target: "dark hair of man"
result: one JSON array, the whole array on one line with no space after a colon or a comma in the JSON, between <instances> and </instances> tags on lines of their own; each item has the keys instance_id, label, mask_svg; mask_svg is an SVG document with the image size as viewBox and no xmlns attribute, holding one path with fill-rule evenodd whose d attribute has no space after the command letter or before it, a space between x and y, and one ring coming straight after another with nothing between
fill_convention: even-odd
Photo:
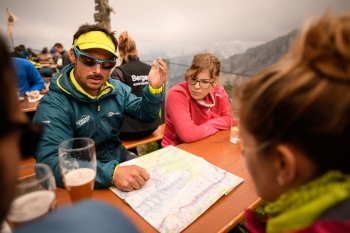
<instances>
[{"instance_id":1,"label":"dark hair of man","mask_svg":"<svg viewBox=\"0 0 350 233\"><path fill-rule=\"evenodd\" d=\"M53 47L56 48L54 47L63 48L63 45L60 43L55 43Z\"/></svg>"},{"instance_id":2,"label":"dark hair of man","mask_svg":"<svg viewBox=\"0 0 350 233\"><path fill-rule=\"evenodd\" d=\"M73 38L73 42L74 44L74 40L80 37L81 35L91 31L99 31L103 32L108 35L109 35L112 40L112 41L115 46L116 49L118 45L118 44L117 40L115 36L115 32L112 32L105 28L100 24L86 24L88 23L81 25L75 34L74 34Z\"/></svg>"},{"instance_id":3,"label":"dark hair of man","mask_svg":"<svg viewBox=\"0 0 350 233\"><path fill-rule=\"evenodd\" d=\"M23 49L19 46L16 46L14 49L14 51L20 54L21 53Z\"/></svg>"}]
</instances>

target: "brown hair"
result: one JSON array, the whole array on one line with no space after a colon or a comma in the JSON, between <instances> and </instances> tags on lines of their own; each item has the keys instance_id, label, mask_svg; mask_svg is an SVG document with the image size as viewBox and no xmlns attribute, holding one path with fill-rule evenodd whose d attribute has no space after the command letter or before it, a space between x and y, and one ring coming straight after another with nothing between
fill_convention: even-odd
<instances>
[{"instance_id":1,"label":"brown hair","mask_svg":"<svg viewBox=\"0 0 350 233\"><path fill-rule=\"evenodd\" d=\"M86 23L86 24L81 25L77 31L73 36L73 43L71 44L74 44L74 40L79 38L81 35L91 31L99 31L103 32L109 36L110 36L111 39L116 49L118 45L117 39L115 37L115 32L112 32L105 28L100 24L99 23L95 24L90 24Z\"/></svg>"},{"instance_id":2,"label":"brown hair","mask_svg":"<svg viewBox=\"0 0 350 233\"><path fill-rule=\"evenodd\" d=\"M297 147L317 165L321 174L333 169L337 169L349 174L350 170L350 80L350 13L331 16L326 14L315 22L311 21L305 24L298 37L285 57L273 67L269 68L238 88L236 94L240 107L240 122L247 131L252 134L260 147L262 153L266 153L279 143L288 143Z\"/></svg>"},{"instance_id":3,"label":"brown hair","mask_svg":"<svg viewBox=\"0 0 350 233\"><path fill-rule=\"evenodd\" d=\"M12 119L14 110L17 108L19 113L19 103L18 98L16 92L17 87L16 83L15 72L13 67L13 63L8 52L6 43L2 36L0 36L0 86L1 92L4 98L0 98L0 105L2 109L0 116L0 136L1 140L8 136L15 128L16 122ZM5 217L9 207L14 191L14 186L12 186L10 177L12 176L4 173L6 164L4 161L5 159L9 160L13 160L17 159L14 155L4 158L5 154L1 154L0 163L0 169L1 173L0 182L0 187L2 187L2 190L0 194L0 222L2 222ZM22 59L20 58L13 58L16 59Z\"/></svg>"},{"instance_id":4,"label":"brown hair","mask_svg":"<svg viewBox=\"0 0 350 233\"><path fill-rule=\"evenodd\" d=\"M135 42L134 41L129 35L127 31L123 31L119 36L118 41L119 46L118 49L123 52L125 62L128 62L130 58L139 59L138 54L138 53Z\"/></svg>"},{"instance_id":5,"label":"brown hair","mask_svg":"<svg viewBox=\"0 0 350 233\"><path fill-rule=\"evenodd\" d=\"M185 74L185 80L188 80L195 76L199 73L203 71L208 69L210 73L211 78L214 80L214 83L218 82L221 67L221 63L217 57L212 54L208 53L203 53L205 54L199 54L195 55L190 66L187 70Z\"/></svg>"}]
</instances>

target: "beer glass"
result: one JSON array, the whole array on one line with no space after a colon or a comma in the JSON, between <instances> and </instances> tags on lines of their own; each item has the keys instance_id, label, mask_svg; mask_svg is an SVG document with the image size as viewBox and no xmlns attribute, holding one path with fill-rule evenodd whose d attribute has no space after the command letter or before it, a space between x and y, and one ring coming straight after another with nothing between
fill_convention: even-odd
<instances>
[{"instance_id":1,"label":"beer glass","mask_svg":"<svg viewBox=\"0 0 350 233\"><path fill-rule=\"evenodd\" d=\"M59 162L60 170L65 187L69 194L70 198L72 202L76 202L87 198L91 198L94 187L95 178L96 174L96 153L93 139L87 138L73 138L68 140L64 141L60 144L58 149L59 153Z\"/></svg>"},{"instance_id":2,"label":"beer glass","mask_svg":"<svg viewBox=\"0 0 350 233\"><path fill-rule=\"evenodd\" d=\"M51 168L45 164L34 164L20 167L18 171L18 182L16 186L16 191L15 198L11 204L10 209L6 218L11 228L14 229L20 225L34 221L44 216L54 209L56 202L56 183Z\"/></svg>"}]
</instances>

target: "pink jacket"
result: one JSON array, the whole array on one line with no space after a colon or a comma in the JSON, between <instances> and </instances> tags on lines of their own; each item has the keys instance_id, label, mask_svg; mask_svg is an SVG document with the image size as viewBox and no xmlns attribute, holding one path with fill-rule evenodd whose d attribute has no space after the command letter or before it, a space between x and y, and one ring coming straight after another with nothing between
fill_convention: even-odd
<instances>
[{"instance_id":1,"label":"pink jacket","mask_svg":"<svg viewBox=\"0 0 350 233\"><path fill-rule=\"evenodd\" d=\"M169 91L167 96L165 108L166 112L166 125L164 135L162 142L163 147L196 141L214 134L220 130L225 130L230 128L230 122L232 114L229 98L222 85L219 84L215 87L211 89L211 93L216 105L209 107L204 106L198 103L198 101L192 98L189 92L188 86L188 82L184 81L172 87ZM205 103L214 104L208 93L204 100Z\"/></svg>"}]
</instances>

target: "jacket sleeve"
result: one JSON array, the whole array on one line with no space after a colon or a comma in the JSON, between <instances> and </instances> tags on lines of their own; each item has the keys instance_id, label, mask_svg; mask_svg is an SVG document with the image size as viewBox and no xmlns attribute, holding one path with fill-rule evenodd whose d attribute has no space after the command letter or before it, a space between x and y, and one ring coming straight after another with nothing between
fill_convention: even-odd
<instances>
[{"instance_id":1,"label":"jacket sleeve","mask_svg":"<svg viewBox=\"0 0 350 233\"><path fill-rule=\"evenodd\" d=\"M158 115L163 101L164 92L157 94L152 94L149 90L148 84L143 88L143 97L138 97L131 92L131 88L123 84L125 96L126 95L124 103L125 103L125 115L127 115L134 119L136 119L142 122L149 122L147 123L153 122Z\"/></svg>"},{"instance_id":2,"label":"jacket sleeve","mask_svg":"<svg viewBox=\"0 0 350 233\"><path fill-rule=\"evenodd\" d=\"M188 97L184 93L180 91L170 91L167 96L166 107L167 117L169 117L174 127L175 131L177 135L182 141L187 143L196 141L202 139L218 132L220 130L209 124L196 125L192 119L190 114Z\"/></svg>"},{"instance_id":3,"label":"jacket sleeve","mask_svg":"<svg viewBox=\"0 0 350 233\"><path fill-rule=\"evenodd\" d=\"M44 81L39 72L32 63L28 63L27 67L26 65L28 81L30 85L30 87L29 91L31 91L38 90L39 92L43 89L44 85Z\"/></svg>"},{"instance_id":4,"label":"jacket sleeve","mask_svg":"<svg viewBox=\"0 0 350 233\"><path fill-rule=\"evenodd\" d=\"M52 98L50 99L49 93L41 99L40 104L39 104L35 115L33 119L33 123L45 123L44 133L41 138L38 148L34 156L37 163L44 163L49 165L52 169L56 181L56 185L60 187L64 187L64 183L63 183L58 162L58 147L61 142L68 139L74 138L74 130L72 127L74 119L71 115L69 110L66 106L70 105L64 99ZM104 163L97 161L97 166L95 184L95 188L107 187L111 186L113 173L115 167L118 163L118 160L114 160Z\"/></svg>"},{"instance_id":5,"label":"jacket sleeve","mask_svg":"<svg viewBox=\"0 0 350 233\"><path fill-rule=\"evenodd\" d=\"M220 115L217 115L212 112L211 114L213 114L212 118L210 119L206 122L201 125L203 126L208 126L213 127L219 130L225 130L230 128L231 126L231 122L232 112L230 103L229 98L225 91L223 89L223 95L221 99L220 104L221 111Z\"/></svg>"}]
</instances>

